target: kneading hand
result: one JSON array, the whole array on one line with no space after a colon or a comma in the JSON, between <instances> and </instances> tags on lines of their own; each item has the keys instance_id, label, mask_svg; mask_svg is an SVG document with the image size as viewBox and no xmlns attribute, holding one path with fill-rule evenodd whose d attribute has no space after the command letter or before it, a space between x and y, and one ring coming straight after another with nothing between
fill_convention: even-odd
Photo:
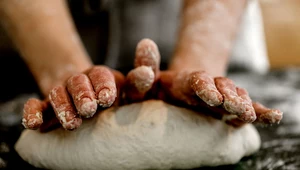
<instances>
[{"instance_id":1,"label":"kneading hand","mask_svg":"<svg viewBox=\"0 0 300 170\"><path fill-rule=\"evenodd\" d=\"M73 130L79 127L82 122L82 118L90 118L95 114L98 108L106 108L118 103L118 95L120 87L124 84L124 75L117 71L101 65L99 66L95 66L91 68L83 73L75 74L69 78L64 85L56 86L50 90L49 97L44 101L34 98L29 99L24 106L22 123L26 129L36 129L41 128L42 131L48 130L59 122L66 130Z\"/></svg>"},{"instance_id":2,"label":"kneading hand","mask_svg":"<svg viewBox=\"0 0 300 170\"><path fill-rule=\"evenodd\" d=\"M282 118L282 112L276 109L270 109L257 102L253 102L249 96L246 89L236 86L233 81L225 77L213 77L202 70L191 71L187 70L175 71L168 70L164 71L159 71L160 57L159 50L154 42L148 39L143 39L137 46L136 50L135 67L127 76L127 80L126 83L128 87L125 90L127 99L124 101L140 101L149 98L157 98L175 105L186 107L198 111L202 114L206 114L225 121L229 124L236 126L241 126L247 123L251 123L253 122L267 124L279 123Z\"/></svg>"}]
</instances>

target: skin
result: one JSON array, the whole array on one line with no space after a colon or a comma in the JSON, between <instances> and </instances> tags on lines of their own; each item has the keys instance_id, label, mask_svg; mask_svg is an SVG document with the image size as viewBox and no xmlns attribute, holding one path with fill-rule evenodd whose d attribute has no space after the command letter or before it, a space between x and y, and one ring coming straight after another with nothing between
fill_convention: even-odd
<instances>
[{"instance_id":1,"label":"skin","mask_svg":"<svg viewBox=\"0 0 300 170\"><path fill-rule=\"evenodd\" d=\"M182 12L182 22L176 48L168 70L164 71L159 71L160 57L158 48L154 42L148 39L141 40L137 47L135 63L135 68L126 76L117 71L103 66L94 66L85 50L72 21L65 2L60 0L43 1L37 0L30 0L30 2L14 0L1 0L0 5L0 18L16 47L32 72L41 91L46 98L36 106L44 105L51 106L55 110L47 114L55 114L63 126L66 119L61 117L65 111L72 110L66 120L81 119L76 114L91 118L94 113L96 100L98 107L106 108L112 105L120 105L145 100L151 98L157 98L173 104L203 111L207 109L221 119L224 115L232 114L236 116L235 122L240 126L255 121L256 113L248 94L239 95L237 88L229 79L225 78L227 64L229 56L240 19L246 4L246 0L230 0L226 1L216 0L185 0ZM55 122L44 117L33 129L49 127L49 122ZM76 101L80 95L83 89L86 101ZM56 106L61 102L66 104L68 110L64 110L63 106ZM27 108L34 105L32 101L26 103ZM68 130L79 128L80 122ZM43 110L37 110L37 112L47 113L43 106ZM204 82L203 86L198 85L199 81ZM66 99L66 93L69 93L71 97ZM24 115L30 119L25 109ZM74 102L77 107L71 109ZM243 101L249 104L244 106ZM272 109L264 108L264 111ZM35 113L31 109L29 113ZM83 105L88 102L92 104ZM85 81L80 83L81 79Z\"/></svg>"},{"instance_id":2,"label":"skin","mask_svg":"<svg viewBox=\"0 0 300 170\"><path fill-rule=\"evenodd\" d=\"M185 0L182 12L182 21L179 33L179 37L173 59L170 64L169 69L173 71L188 70L204 70L213 77L220 76L224 76L226 72L229 56L241 17L246 5L246 0L237 1L233 0L224 1L218 0L209 1L193 0Z\"/></svg>"},{"instance_id":3,"label":"skin","mask_svg":"<svg viewBox=\"0 0 300 170\"><path fill-rule=\"evenodd\" d=\"M50 1L28 0L23 1L13 0L5 0L0 2L0 15L2 24L7 31L15 46L27 64L35 79L43 95L47 96L52 88L65 82L67 78L76 73L82 72L93 66L89 56L88 56L76 31L67 8L65 1L57 0Z\"/></svg>"}]
</instances>

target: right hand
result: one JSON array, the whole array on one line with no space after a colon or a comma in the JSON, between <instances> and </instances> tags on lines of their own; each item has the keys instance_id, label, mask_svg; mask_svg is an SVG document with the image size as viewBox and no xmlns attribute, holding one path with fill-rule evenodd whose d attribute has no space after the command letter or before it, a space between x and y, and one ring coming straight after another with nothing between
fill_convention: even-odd
<instances>
[{"instance_id":1,"label":"right hand","mask_svg":"<svg viewBox=\"0 0 300 170\"><path fill-rule=\"evenodd\" d=\"M157 45L152 41L148 39L144 39L138 43L136 50L135 62L135 68L129 72L126 78L125 94L127 99L125 101L135 102L153 98L162 100L171 104L190 109L202 114L208 115L222 120L235 127L240 127L248 123L274 124L279 123L282 118L283 113L279 110L266 107L258 102L252 101L246 89L236 86L233 80L226 77L213 77L200 67L195 70L184 69L176 70L159 70L160 60L160 54Z\"/></svg>"}]
</instances>

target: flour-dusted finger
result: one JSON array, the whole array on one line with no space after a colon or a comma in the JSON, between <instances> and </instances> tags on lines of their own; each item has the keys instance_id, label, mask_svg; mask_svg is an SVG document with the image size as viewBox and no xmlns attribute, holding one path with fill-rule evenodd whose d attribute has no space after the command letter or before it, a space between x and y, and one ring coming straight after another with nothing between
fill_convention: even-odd
<instances>
[{"instance_id":1,"label":"flour-dusted finger","mask_svg":"<svg viewBox=\"0 0 300 170\"><path fill-rule=\"evenodd\" d=\"M112 72L108 67L104 66L96 66L89 70L88 74L87 74L93 86L96 96L98 104L102 107L109 107L113 104L116 99L117 95L117 90L115 78Z\"/></svg>"},{"instance_id":2,"label":"flour-dusted finger","mask_svg":"<svg viewBox=\"0 0 300 170\"><path fill-rule=\"evenodd\" d=\"M61 125L55 115L52 108L50 103L48 99L42 101L38 99L34 98L30 98L24 105L23 112L23 116L22 123L25 128L34 130L39 128L40 132L46 132L61 126Z\"/></svg>"},{"instance_id":3,"label":"flour-dusted finger","mask_svg":"<svg viewBox=\"0 0 300 170\"><path fill-rule=\"evenodd\" d=\"M204 102L210 106L218 106L222 104L223 100L223 98L219 91L217 89L215 85L214 80L213 78L203 71L195 71L197 72L192 72L189 76L189 82L191 86L191 87L199 98L201 98Z\"/></svg>"},{"instance_id":4,"label":"flour-dusted finger","mask_svg":"<svg viewBox=\"0 0 300 170\"><path fill-rule=\"evenodd\" d=\"M80 117L76 112L75 107L71 101L70 97L65 87L61 86L56 86L50 91L49 98L50 102L55 113L57 118L60 122L63 127L68 130L73 130L77 128L81 125L82 121L82 119Z\"/></svg>"},{"instance_id":5,"label":"flour-dusted finger","mask_svg":"<svg viewBox=\"0 0 300 170\"><path fill-rule=\"evenodd\" d=\"M147 66L151 67L155 75L157 75L159 71L161 57L157 46L155 42L150 39L144 38L146 39L143 39L138 43L136 48L135 59L134 64L135 68L141 66Z\"/></svg>"},{"instance_id":6,"label":"flour-dusted finger","mask_svg":"<svg viewBox=\"0 0 300 170\"><path fill-rule=\"evenodd\" d=\"M260 123L269 124L279 123L282 120L283 114L284 113L277 109L271 109L266 107L260 103L256 102L253 102L253 106L255 110L257 117L257 118L256 122Z\"/></svg>"},{"instance_id":7,"label":"flour-dusted finger","mask_svg":"<svg viewBox=\"0 0 300 170\"><path fill-rule=\"evenodd\" d=\"M91 83L87 75L83 74L76 74L69 78L67 82L67 89L69 93L72 97L73 101L79 115L86 118L92 117L96 112L97 108L97 103L95 93Z\"/></svg>"},{"instance_id":8,"label":"flour-dusted finger","mask_svg":"<svg viewBox=\"0 0 300 170\"><path fill-rule=\"evenodd\" d=\"M234 115L224 115L223 117L223 121L224 119L226 123L232 125L236 127L240 127L248 123L254 122L256 120L256 116L255 111L252 105L252 101L248 93L245 88L236 87L236 91L239 97L240 96L244 101L246 109L245 113L241 114L240 116Z\"/></svg>"},{"instance_id":9,"label":"flour-dusted finger","mask_svg":"<svg viewBox=\"0 0 300 170\"><path fill-rule=\"evenodd\" d=\"M240 119L246 122L250 123L255 121L257 117L256 116L255 110L254 109L252 105L252 101L246 89L240 87L236 87L237 93L244 101L243 101L245 104L245 113L244 113L239 116L239 120Z\"/></svg>"},{"instance_id":10,"label":"flour-dusted finger","mask_svg":"<svg viewBox=\"0 0 300 170\"><path fill-rule=\"evenodd\" d=\"M219 91L223 96L224 100L223 103L223 107L230 113L236 115L242 120L249 123L254 121L256 119L255 114L253 114L251 109L249 111L249 108L251 108L251 105L249 107L249 101L238 95L238 93L235 85L233 81L227 78L223 77L217 77L216 79L215 77L215 82L216 86Z\"/></svg>"},{"instance_id":11,"label":"flour-dusted finger","mask_svg":"<svg viewBox=\"0 0 300 170\"><path fill-rule=\"evenodd\" d=\"M156 83L160 72L159 68L160 64L160 54L157 46L154 41L146 38L140 41L137 45L136 50L134 64L135 69L132 70L127 74L125 84L124 92L126 101L129 102L139 101L146 98L148 91L152 90L153 95L155 96L156 89L154 84Z\"/></svg>"},{"instance_id":12,"label":"flour-dusted finger","mask_svg":"<svg viewBox=\"0 0 300 170\"><path fill-rule=\"evenodd\" d=\"M155 80L155 76L153 71L151 67L147 66L141 66L132 70L128 73L126 77L125 94L125 98L130 102L138 101L144 99L144 98L146 94L152 87Z\"/></svg>"},{"instance_id":13,"label":"flour-dusted finger","mask_svg":"<svg viewBox=\"0 0 300 170\"><path fill-rule=\"evenodd\" d=\"M34 98L29 98L24 105L23 111L23 115L22 122L23 126L28 129L33 129L33 130L37 129L42 125L43 121L43 111L46 109L47 105L46 103L38 99Z\"/></svg>"}]
</instances>

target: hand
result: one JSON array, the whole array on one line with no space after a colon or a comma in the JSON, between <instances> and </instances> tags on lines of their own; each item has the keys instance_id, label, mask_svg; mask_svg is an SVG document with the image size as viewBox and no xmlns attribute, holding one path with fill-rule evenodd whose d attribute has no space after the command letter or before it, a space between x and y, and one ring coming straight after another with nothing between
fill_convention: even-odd
<instances>
[{"instance_id":1,"label":"hand","mask_svg":"<svg viewBox=\"0 0 300 170\"><path fill-rule=\"evenodd\" d=\"M27 101L24 106L22 123L26 129L36 129L40 128L41 131L48 131L60 124L67 130L73 130L79 127L82 122L82 118L90 118L97 112L98 105L102 108L106 108L119 103L119 97L120 89L125 79L124 75L117 71L104 66L94 66L83 73L77 73L68 78L65 85L54 86L50 92L48 98L43 101L35 98L32 98Z\"/></svg>"},{"instance_id":2,"label":"hand","mask_svg":"<svg viewBox=\"0 0 300 170\"><path fill-rule=\"evenodd\" d=\"M254 122L268 124L279 123L282 118L282 112L278 110L268 108L257 102L252 102L247 90L236 86L233 81L225 77L212 77L204 71L188 71L184 70L180 71L170 71L172 70L162 71L159 70L160 56L158 49L155 43L148 39L144 39L138 44L136 49L135 68L130 72L128 74L126 79L127 91L126 101L130 101L132 102L144 100L148 98L157 98L178 106L186 107L197 111L203 114L207 114L216 118L224 120L227 123L237 127L245 124Z\"/></svg>"}]
</instances>

